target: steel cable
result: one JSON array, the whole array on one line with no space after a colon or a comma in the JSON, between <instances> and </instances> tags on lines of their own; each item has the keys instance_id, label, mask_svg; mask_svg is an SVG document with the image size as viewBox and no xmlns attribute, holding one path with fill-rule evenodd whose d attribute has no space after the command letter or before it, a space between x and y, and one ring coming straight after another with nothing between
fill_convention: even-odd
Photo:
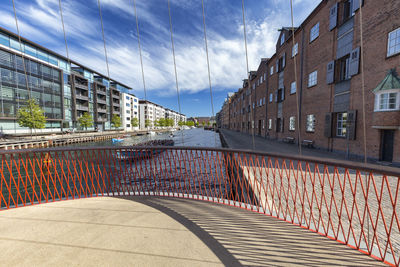
<instances>
[{"instance_id":1,"label":"steel cable","mask_svg":"<svg viewBox=\"0 0 400 267\"><path fill-rule=\"evenodd\" d=\"M177 96L179 112L180 117L181 115L181 109L180 98L179 87L177 69L176 64L176 60L174 42L173 35L172 20L170 4L170 0L167 1L168 5L168 9L169 19L170 28L171 42L173 58L174 68L175 77ZM184 141L183 130L181 129L182 142L184 146Z\"/></svg>"},{"instance_id":2,"label":"steel cable","mask_svg":"<svg viewBox=\"0 0 400 267\"><path fill-rule=\"evenodd\" d=\"M297 118L298 138L298 144L299 154L302 155L301 140L301 128L300 121L300 108L299 101L300 95L297 89L298 87L298 83L297 78L298 80L297 73L297 60L296 62L297 53L293 55L293 49L295 45L295 36L294 19L293 4L293 0L290 0L291 14L292 37L292 54L294 62L294 71L296 90L296 96L297 114Z\"/></svg>"},{"instance_id":3,"label":"steel cable","mask_svg":"<svg viewBox=\"0 0 400 267\"><path fill-rule=\"evenodd\" d=\"M242 10L243 26L244 40L245 48L246 62L246 66L248 81L248 89L251 90L250 79L251 77L249 71L248 55L247 40L247 36L245 19L245 15L244 0L242 0ZM251 124L252 130L252 142L253 150L255 150L255 141L254 132L255 124L253 115L253 120ZM251 94L250 95L250 108L254 114L255 116L255 112L254 109Z\"/></svg>"},{"instance_id":4,"label":"steel cable","mask_svg":"<svg viewBox=\"0 0 400 267\"><path fill-rule=\"evenodd\" d=\"M207 36L206 26L205 15L204 0L201 1L202 7L203 24L204 30L204 36L206 53L207 63L208 73L208 77L210 93L210 97L212 113L212 116L216 119L215 117L213 99L212 87L211 76L210 68L209 57L208 45ZM216 136L216 134L214 134L214 140L215 146L217 145Z\"/></svg>"}]
</instances>

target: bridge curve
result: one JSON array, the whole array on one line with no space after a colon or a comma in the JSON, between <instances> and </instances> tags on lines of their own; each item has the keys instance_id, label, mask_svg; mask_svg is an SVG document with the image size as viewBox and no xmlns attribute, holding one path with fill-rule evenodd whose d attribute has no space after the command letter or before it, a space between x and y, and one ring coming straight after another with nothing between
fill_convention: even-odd
<instances>
[{"instance_id":1,"label":"bridge curve","mask_svg":"<svg viewBox=\"0 0 400 267\"><path fill-rule=\"evenodd\" d=\"M178 266L187 265L200 266L205 265L209 266L274 265L336 265L375 266L383 264L364 254L347 246L321 236L308 230L287 223L275 218L246 210L219 204L189 199L148 196L127 196L123 197L102 197L71 200L31 206L20 209L10 209L0 213L0 251L7 257L2 257L2 265L72 265L80 264L96 266L101 265L165 265Z\"/></svg>"}]
</instances>

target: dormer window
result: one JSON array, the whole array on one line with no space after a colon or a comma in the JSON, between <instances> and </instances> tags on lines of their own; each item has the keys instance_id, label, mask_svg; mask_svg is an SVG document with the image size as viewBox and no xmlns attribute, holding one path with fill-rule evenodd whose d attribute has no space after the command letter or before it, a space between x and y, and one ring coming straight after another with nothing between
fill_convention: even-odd
<instances>
[{"instance_id":1,"label":"dormer window","mask_svg":"<svg viewBox=\"0 0 400 267\"><path fill-rule=\"evenodd\" d=\"M282 33L280 41L280 45L282 46L285 42L285 35L286 34Z\"/></svg>"}]
</instances>

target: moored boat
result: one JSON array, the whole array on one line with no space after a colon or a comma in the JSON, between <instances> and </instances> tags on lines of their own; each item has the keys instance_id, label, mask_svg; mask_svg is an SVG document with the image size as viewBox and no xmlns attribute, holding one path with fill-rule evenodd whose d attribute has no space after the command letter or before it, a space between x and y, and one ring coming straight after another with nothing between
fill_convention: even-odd
<instances>
[{"instance_id":1,"label":"moored boat","mask_svg":"<svg viewBox=\"0 0 400 267\"><path fill-rule=\"evenodd\" d=\"M159 154L163 152L163 149L158 149L155 147L164 146L173 146L175 141L171 140L154 140L143 143L140 143L135 145L135 147L147 147L143 149L140 149L140 148L118 152L117 153L118 158L122 160L137 160L149 158L155 155Z\"/></svg>"}]
</instances>

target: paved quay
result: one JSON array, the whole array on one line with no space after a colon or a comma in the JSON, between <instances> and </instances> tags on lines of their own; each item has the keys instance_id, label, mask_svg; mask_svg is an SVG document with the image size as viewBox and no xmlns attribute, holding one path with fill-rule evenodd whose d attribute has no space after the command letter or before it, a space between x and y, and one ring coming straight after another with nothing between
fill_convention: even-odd
<instances>
[{"instance_id":1,"label":"paved quay","mask_svg":"<svg viewBox=\"0 0 400 267\"><path fill-rule=\"evenodd\" d=\"M255 150L256 151L272 153L280 153L294 155L300 155L299 152L298 144L290 144L274 140L270 140L256 135L254 136ZM252 136L251 134L243 133L225 129L220 129L220 133L223 135L226 142L229 148L236 149L252 150L253 146ZM318 149L302 146L302 155L307 156L322 158L328 158L332 159L345 160L345 156L340 154L326 151ZM363 159L351 157L349 160L362 163Z\"/></svg>"},{"instance_id":2,"label":"paved quay","mask_svg":"<svg viewBox=\"0 0 400 267\"><path fill-rule=\"evenodd\" d=\"M381 266L381 263L359 252L339 243L309 231L274 218L242 209L196 200L144 196L140 197L103 197L63 201L13 209L0 212L0 255L4 266L129 266L239 266L243 265L256 266L297 266L301 265L316 266L328 265L357 266Z\"/></svg>"}]
</instances>

